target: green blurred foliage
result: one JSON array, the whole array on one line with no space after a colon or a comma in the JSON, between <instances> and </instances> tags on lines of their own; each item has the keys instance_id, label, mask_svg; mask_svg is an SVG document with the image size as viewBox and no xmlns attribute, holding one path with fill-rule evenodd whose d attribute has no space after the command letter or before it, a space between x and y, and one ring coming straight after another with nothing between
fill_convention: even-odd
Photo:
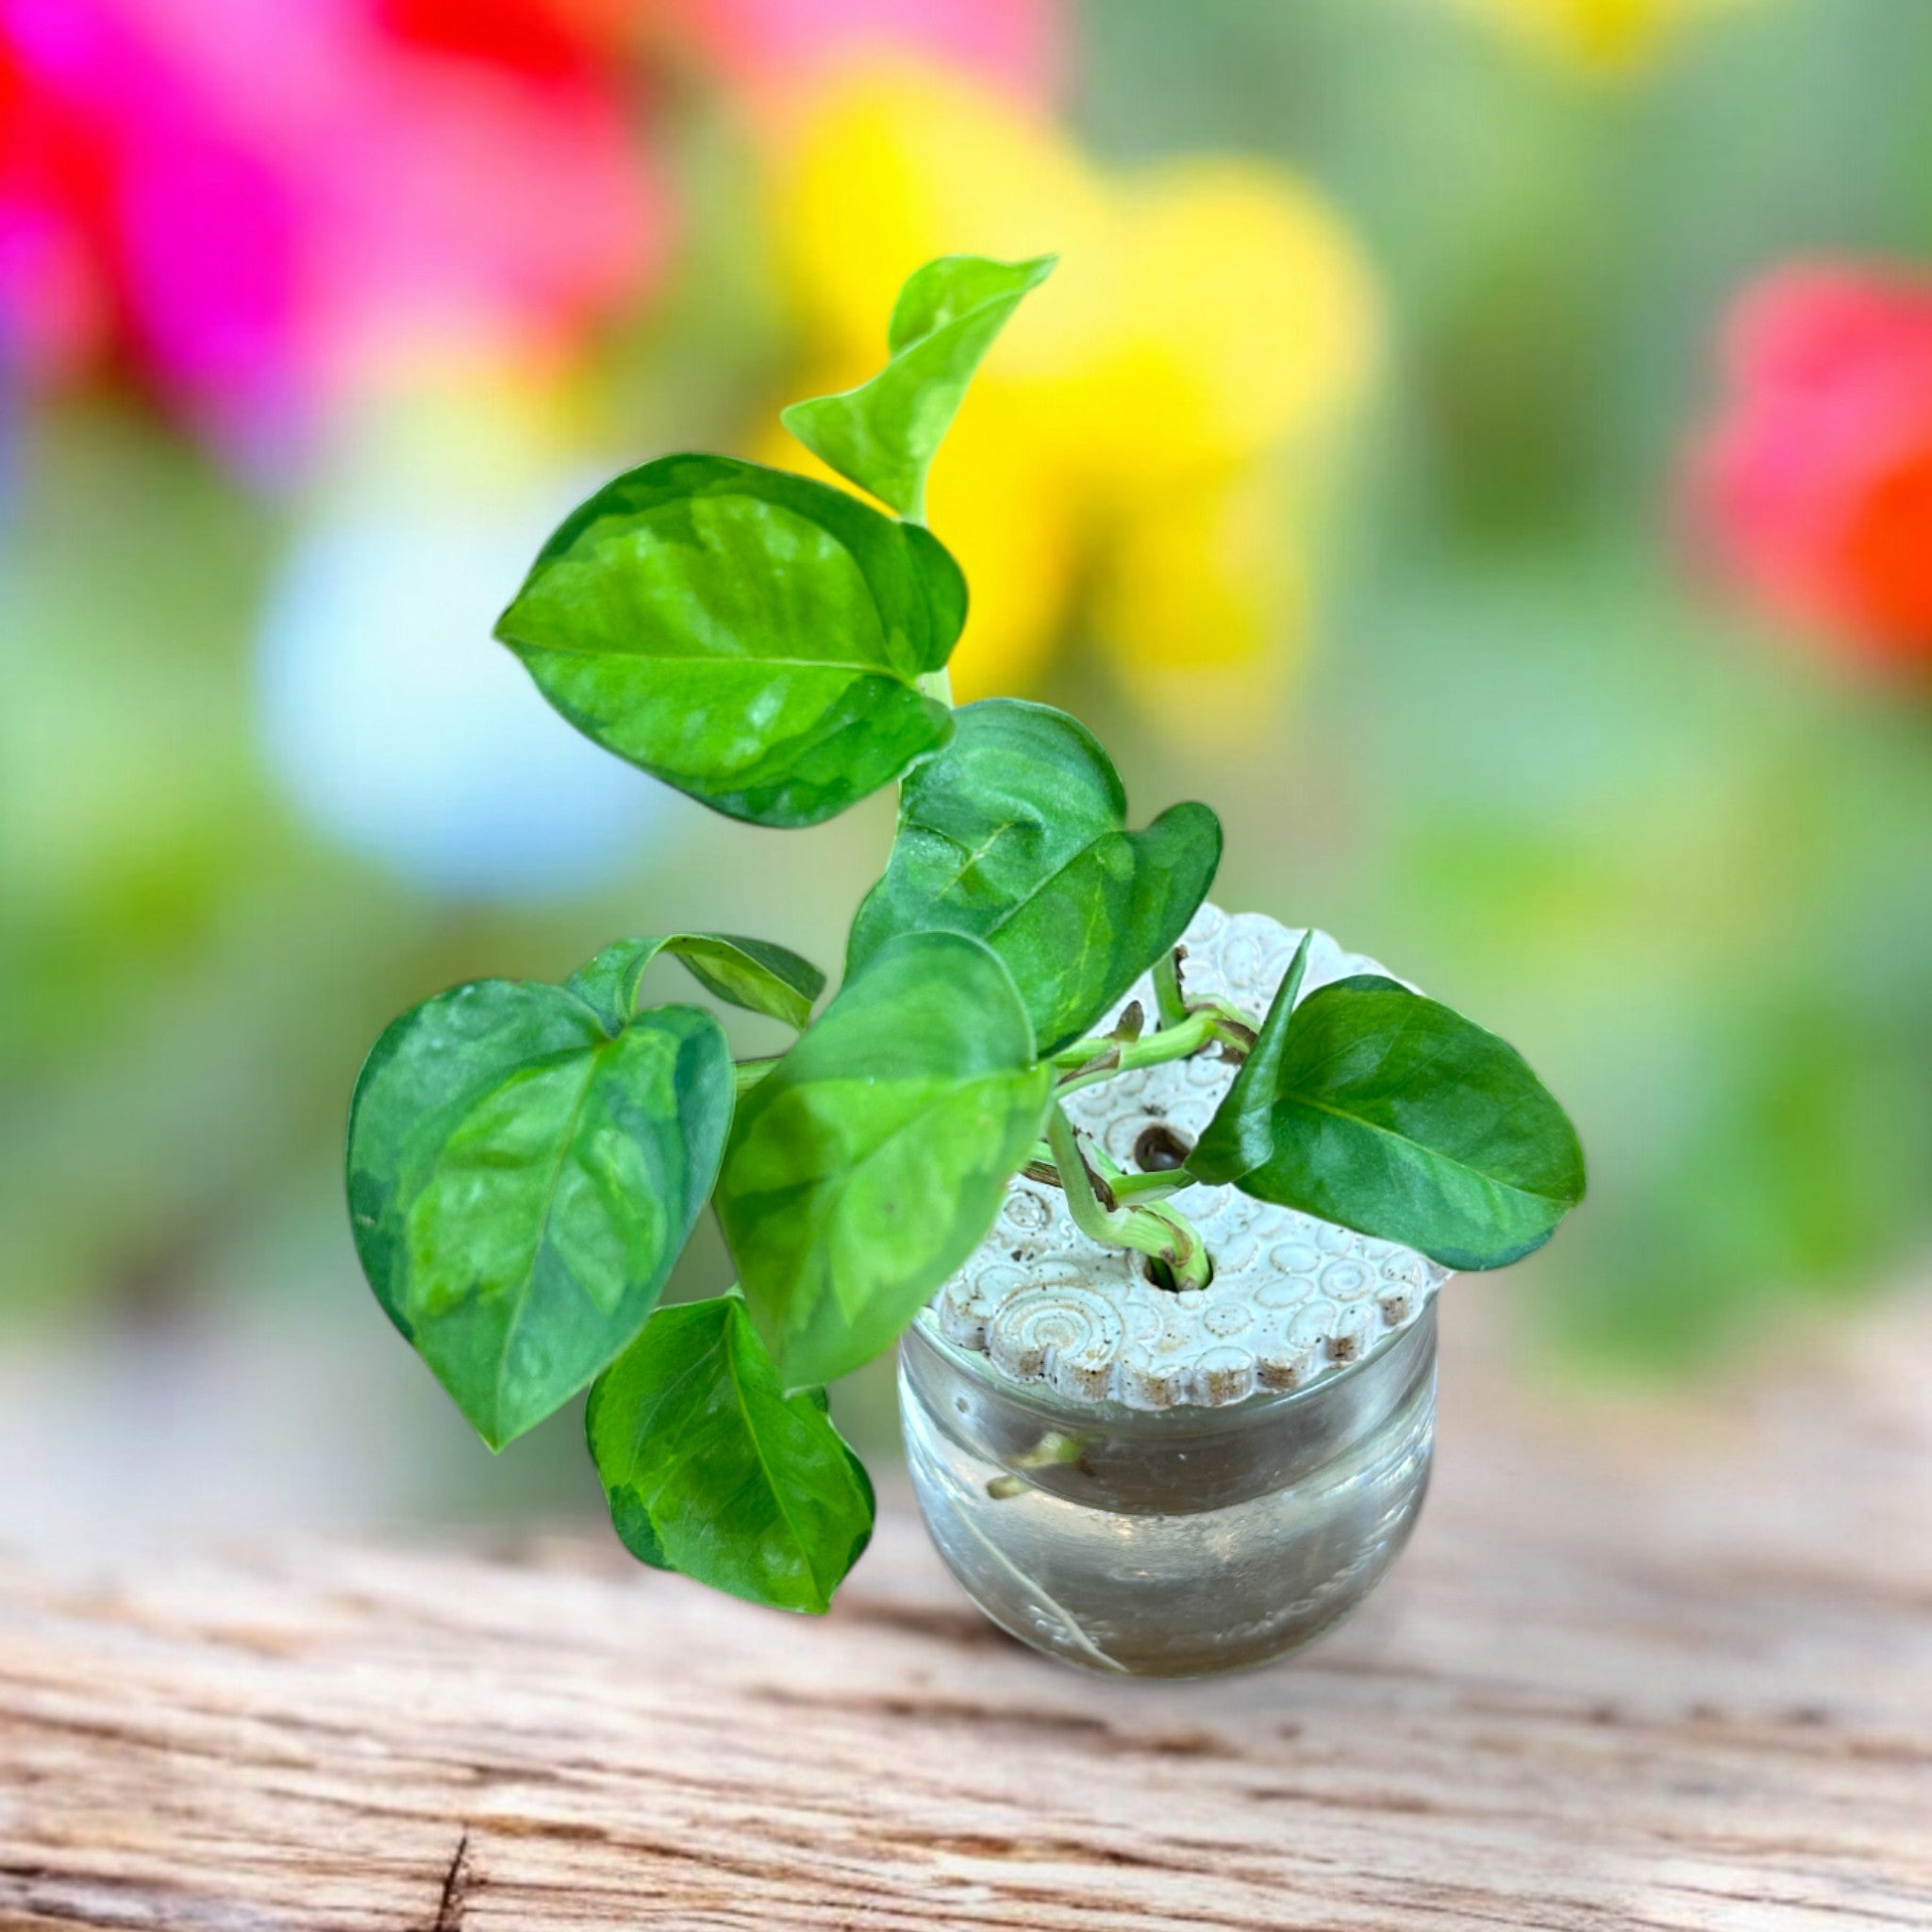
<instances>
[{"instance_id":1,"label":"green blurred foliage","mask_svg":"<svg viewBox=\"0 0 1932 1932\"><path fill-rule=\"evenodd\" d=\"M1219 900L1324 924L1519 1044L1578 1121L1592 1164L1591 1199L1560 1241L1521 1271L1522 1295L1577 1360L1595 1365L1695 1362L1775 1309L1903 1277L1932 1234L1932 720L1901 694L1855 687L1706 608L1677 552L1672 466L1708 389L1711 331L1735 283L1778 255L1826 247L1932 258L1932 8L1895 0L1770 0L1694 34L1653 71L1613 83L1574 74L1429 0L1097 0L1080 16L1076 114L1101 150L1124 158L1197 147L1273 153L1304 170L1356 223L1390 294L1394 372L1336 525L1311 675L1259 749L1243 759L1168 744L1070 659L1050 695L1102 731L1143 818L1178 796L1208 797L1229 828ZM359 1296L340 1196L340 1135L359 1056L392 1014L444 984L488 973L555 976L624 932L701 928L758 932L836 967L848 917L889 849L890 799L808 833L766 833L680 811L624 880L568 905L489 910L432 902L324 845L291 818L254 742L251 648L259 591L287 537L281 517L127 406L69 407L34 428L0 541L0 1315L73 1318L174 1297ZM734 436L772 366L772 319L753 241L729 250L708 211L688 275L648 329L611 345L607 392L617 434L635 453ZM726 1264L708 1231L678 1274L683 1292L715 1291ZM694 147L705 209L732 194L711 128ZM744 1051L776 1044L771 1023L733 1019Z\"/></svg>"},{"instance_id":2,"label":"green blurred foliage","mask_svg":"<svg viewBox=\"0 0 1932 1932\"><path fill-rule=\"evenodd\" d=\"M1669 1360L1722 1342L1763 1297L1836 1291L1903 1265L1924 1236L1932 1140L1932 730L1764 653L1762 640L1728 633L1673 602L1652 554L1595 556L1581 548L1443 569L1424 584L1364 599L1357 682L1346 696L1352 749L1391 775L1361 849L1332 885L1336 921L1524 1045L1580 1122L1591 1160L1591 1198L1552 1252L1523 1274L1540 1311L1595 1360Z\"/></svg>"}]
</instances>

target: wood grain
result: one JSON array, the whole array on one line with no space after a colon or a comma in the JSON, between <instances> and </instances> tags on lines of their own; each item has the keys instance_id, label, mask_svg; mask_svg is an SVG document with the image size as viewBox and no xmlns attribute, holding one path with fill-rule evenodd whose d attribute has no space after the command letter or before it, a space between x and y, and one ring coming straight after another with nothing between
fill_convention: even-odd
<instances>
[{"instance_id":1,"label":"wood grain","mask_svg":"<svg viewBox=\"0 0 1932 1932\"><path fill-rule=\"evenodd\" d=\"M1932 1926L1932 1322L1916 1322L1688 1411L1558 1401L1526 1410L1449 1322L1440 1471L1422 1530L1393 1578L1352 1623L1287 1667L1204 1687L1091 1681L1032 1657L986 1626L941 1574L903 1497L890 1494L880 1539L829 1620L793 1623L637 1569L591 1540L487 1555L315 1544L181 1556L158 1567L77 1570L18 1555L0 1563L0 1932L110 1926L188 1932L576 1932L613 1927L1116 1928L1757 1928Z\"/></svg>"}]
</instances>

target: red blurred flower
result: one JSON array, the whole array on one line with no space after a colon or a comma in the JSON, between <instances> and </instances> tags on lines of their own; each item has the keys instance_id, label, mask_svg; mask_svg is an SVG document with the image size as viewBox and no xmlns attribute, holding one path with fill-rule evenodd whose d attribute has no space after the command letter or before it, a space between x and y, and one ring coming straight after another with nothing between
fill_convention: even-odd
<instances>
[{"instance_id":1,"label":"red blurred flower","mask_svg":"<svg viewBox=\"0 0 1932 1932\"><path fill-rule=\"evenodd\" d=\"M1902 269L1819 261L1782 268L1745 291L1724 331L1724 368L1727 391L1717 421L1692 457L1692 498L1698 525L1724 566L1769 612L1831 638L1866 661L1896 668L1932 669L1932 277Z\"/></svg>"}]
</instances>

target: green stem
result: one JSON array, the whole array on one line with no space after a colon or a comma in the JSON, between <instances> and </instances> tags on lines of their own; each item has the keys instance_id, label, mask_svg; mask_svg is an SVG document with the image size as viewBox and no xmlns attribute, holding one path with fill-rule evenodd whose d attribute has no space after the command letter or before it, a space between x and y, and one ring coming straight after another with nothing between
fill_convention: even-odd
<instances>
[{"instance_id":1,"label":"green stem","mask_svg":"<svg viewBox=\"0 0 1932 1932\"><path fill-rule=\"evenodd\" d=\"M949 667L942 666L937 671L920 675L917 680L918 688L923 694L949 708L955 704Z\"/></svg>"},{"instance_id":2,"label":"green stem","mask_svg":"<svg viewBox=\"0 0 1932 1932\"><path fill-rule=\"evenodd\" d=\"M1180 1289L1206 1287L1211 1275L1211 1263L1198 1231L1179 1213L1167 1207L1107 1205L1100 1197L1093 1175L1064 1108L1056 1102L1048 1115L1048 1143L1075 1224L1096 1241L1140 1252L1167 1264Z\"/></svg>"},{"instance_id":3,"label":"green stem","mask_svg":"<svg viewBox=\"0 0 1932 1932\"><path fill-rule=\"evenodd\" d=\"M1130 1172L1108 1179L1108 1185L1116 1197L1123 1199L1145 1195L1160 1198L1177 1191L1192 1184L1191 1177L1181 1170L1160 1172Z\"/></svg>"},{"instance_id":4,"label":"green stem","mask_svg":"<svg viewBox=\"0 0 1932 1932\"><path fill-rule=\"evenodd\" d=\"M1118 1198L1149 1195L1158 1197L1177 1191L1193 1184L1193 1177L1182 1170L1137 1172L1118 1170L1096 1144L1093 1151L1110 1191ZM1044 1141L1036 1142L1022 1171L1027 1177L1052 1187L1063 1185L1049 1144Z\"/></svg>"},{"instance_id":5,"label":"green stem","mask_svg":"<svg viewBox=\"0 0 1932 1932\"><path fill-rule=\"evenodd\" d=\"M1069 1070L1079 1069L1122 1044L1109 1034L1085 1037L1056 1052L1049 1062L1056 1067Z\"/></svg>"},{"instance_id":6,"label":"green stem","mask_svg":"<svg viewBox=\"0 0 1932 1932\"><path fill-rule=\"evenodd\" d=\"M1191 1056L1218 1041L1229 1044L1241 1043L1228 1022L1216 1012L1205 1008L1128 1043L1116 1042L1107 1036L1092 1037L1054 1056L1056 1065L1078 1067L1099 1058L1107 1062L1090 1073L1062 1079L1058 1091L1063 1095L1137 1069Z\"/></svg>"},{"instance_id":7,"label":"green stem","mask_svg":"<svg viewBox=\"0 0 1932 1932\"><path fill-rule=\"evenodd\" d=\"M1190 1014L1206 1013L1218 1020L1223 1039L1245 1051L1252 1049L1258 1035L1258 1023L1250 1015L1231 1003L1217 996L1207 996L1190 1003Z\"/></svg>"},{"instance_id":8,"label":"green stem","mask_svg":"<svg viewBox=\"0 0 1932 1932\"><path fill-rule=\"evenodd\" d=\"M762 1058L734 1062L733 1070L735 1093L741 1096L756 1085L777 1064L779 1056Z\"/></svg>"},{"instance_id":9,"label":"green stem","mask_svg":"<svg viewBox=\"0 0 1932 1932\"><path fill-rule=\"evenodd\" d=\"M1173 1245L1165 1257L1176 1291L1205 1290L1212 1280L1213 1261L1199 1232L1184 1214L1164 1202L1151 1202L1126 1211L1149 1216L1169 1229Z\"/></svg>"}]
</instances>

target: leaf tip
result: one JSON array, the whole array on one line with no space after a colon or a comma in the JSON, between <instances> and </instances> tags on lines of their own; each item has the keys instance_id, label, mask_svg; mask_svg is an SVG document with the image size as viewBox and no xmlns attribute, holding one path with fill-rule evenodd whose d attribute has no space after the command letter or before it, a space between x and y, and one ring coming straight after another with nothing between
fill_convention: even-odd
<instances>
[{"instance_id":1,"label":"leaf tip","mask_svg":"<svg viewBox=\"0 0 1932 1932\"><path fill-rule=\"evenodd\" d=\"M532 641L520 634L520 619L525 600L521 592L506 605L492 625L490 635L492 641L509 651L527 669L531 668L533 652L539 649Z\"/></svg>"}]
</instances>

